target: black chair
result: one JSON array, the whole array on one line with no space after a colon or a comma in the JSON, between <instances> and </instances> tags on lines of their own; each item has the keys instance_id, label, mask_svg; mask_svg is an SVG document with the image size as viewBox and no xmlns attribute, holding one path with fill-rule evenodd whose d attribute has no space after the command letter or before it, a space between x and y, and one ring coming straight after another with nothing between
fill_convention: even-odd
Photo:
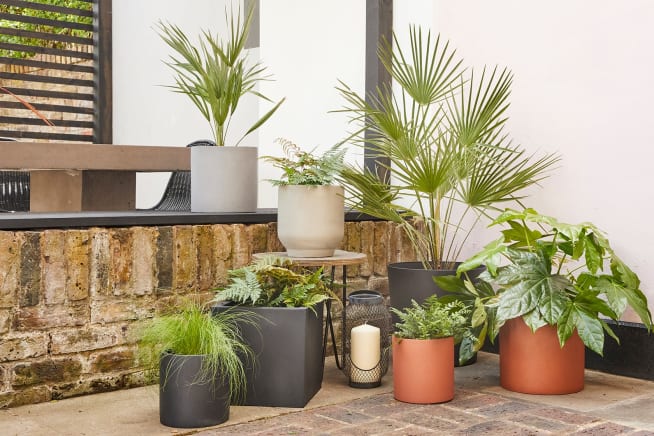
<instances>
[{"instance_id":1,"label":"black chair","mask_svg":"<svg viewBox=\"0 0 654 436\"><path fill-rule=\"evenodd\" d=\"M162 211L191 211L191 176L190 171L174 171L171 175L162 197L156 205L149 210ZM187 147L202 146L216 146L215 142L208 140L200 140L188 144Z\"/></svg>"},{"instance_id":2,"label":"black chair","mask_svg":"<svg viewBox=\"0 0 654 436\"><path fill-rule=\"evenodd\" d=\"M0 212L27 212L30 208L30 174L26 171L6 171L0 170ZM0 137L0 141L15 141L15 139L10 138Z\"/></svg>"}]
</instances>

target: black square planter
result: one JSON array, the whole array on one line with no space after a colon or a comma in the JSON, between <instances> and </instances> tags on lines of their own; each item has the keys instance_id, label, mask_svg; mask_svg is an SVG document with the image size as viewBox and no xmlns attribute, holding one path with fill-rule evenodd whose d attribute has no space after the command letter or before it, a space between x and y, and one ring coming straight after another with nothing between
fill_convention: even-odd
<instances>
[{"instance_id":1,"label":"black square planter","mask_svg":"<svg viewBox=\"0 0 654 436\"><path fill-rule=\"evenodd\" d=\"M257 326L242 324L241 328L245 342L249 344L256 356L256 364L247 363L246 373L248 382L246 398L244 405L255 406L294 407L304 407L321 388L324 366L322 339L323 327L323 304L319 303L312 309L304 308L231 306L227 304L219 304L212 308L214 314L228 309L250 311L258 315L256 319Z\"/></svg>"}]
</instances>

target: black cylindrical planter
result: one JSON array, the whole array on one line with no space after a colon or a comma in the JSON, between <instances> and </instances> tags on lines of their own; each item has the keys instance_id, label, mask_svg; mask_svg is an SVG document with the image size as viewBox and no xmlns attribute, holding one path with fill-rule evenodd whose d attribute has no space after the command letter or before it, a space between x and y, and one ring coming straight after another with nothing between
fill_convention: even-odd
<instances>
[{"instance_id":1,"label":"black cylindrical planter","mask_svg":"<svg viewBox=\"0 0 654 436\"><path fill-rule=\"evenodd\" d=\"M456 268L461 264L456 262L453 269L445 269L441 270L425 269L421 262L402 262L389 264L387 268L388 273L389 289L391 307L402 310L411 306L411 301L415 300L418 304L422 304L426 299L434 294L440 296L449 294L440 288L434 281L433 278L439 276L447 276L456 274ZM467 273L471 279L475 279L479 274L485 270L485 266L481 266ZM455 347L455 366L459 366L459 349L458 344ZM476 362L477 357L476 352L472 358L463 364L463 366L471 364ZM398 317L393 313L393 324L399 322Z\"/></svg>"},{"instance_id":2,"label":"black cylindrical planter","mask_svg":"<svg viewBox=\"0 0 654 436\"><path fill-rule=\"evenodd\" d=\"M177 428L191 428L213 426L227 421L229 417L230 397L230 392L227 380L214 380L204 381L200 379L200 374L203 355L180 355L168 353L162 356L160 362L160 422L164 425Z\"/></svg>"}]
</instances>

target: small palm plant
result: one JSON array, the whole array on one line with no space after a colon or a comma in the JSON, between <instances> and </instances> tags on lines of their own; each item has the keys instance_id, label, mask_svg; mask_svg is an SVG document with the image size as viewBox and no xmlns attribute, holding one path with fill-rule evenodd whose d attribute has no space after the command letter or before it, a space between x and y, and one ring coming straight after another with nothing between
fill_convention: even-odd
<instances>
[{"instance_id":1,"label":"small palm plant","mask_svg":"<svg viewBox=\"0 0 654 436\"><path fill-rule=\"evenodd\" d=\"M226 145L227 132L234 114L242 97L248 93L270 102L271 100L256 90L257 83L269 79L264 74L266 68L260 63L249 64L245 46L252 20L254 10L251 6L242 21L239 10L226 15L228 39L223 41L209 31L203 31L198 45L192 42L178 26L168 23L159 22L158 31L161 38L177 53L171 56L167 64L176 74L175 85L170 86L174 91L187 95L209 123L218 146ZM282 99L248 129L235 145L239 144L245 137L256 130L272 116L285 99Z\"/></svg>"},{"instance_id":2,"label":"small palm plant","mask_svg":"<svg viewBox=\"0 0 654 436\"><path fill-rule=\"evenodd\" d=\"M512 143L504 129L512 76L507 69L484 70L480 73L465 69L448 43L413 26L410 30L410 53L405 53L393 35L393 50L387 41L380 45L378 55L383 65L400 89L398 93L390 86L381 86L369 102L342 82L338 90L347 103L343 111L351 114L352 120L359 127L348 140L365 149L377 162L379 171L350 165L342 172L343 183L350 196L350 205L367 214L399 224L411 240L417 256L426 269L448 269L459 256L462 247L477 222L492 212L498 204L520 200L522 191L543 179L547 171L559 158L550 154L538 158L528 155L524 149ZM390 172L394 176L388 181L383 174ZM365 128L370 132L364 136L360 134Z\"/></svg>"}]
</instances>

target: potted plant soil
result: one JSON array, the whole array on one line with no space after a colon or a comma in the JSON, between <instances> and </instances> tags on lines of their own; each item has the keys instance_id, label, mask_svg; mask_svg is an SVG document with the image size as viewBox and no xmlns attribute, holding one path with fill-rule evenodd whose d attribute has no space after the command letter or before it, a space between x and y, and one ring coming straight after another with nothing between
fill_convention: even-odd
<instances>
[{"instance_id":1,"label":"potted plant soil","mask_svg":"<svg viewBox=\"0 0 654 436\"><path fill-rule=\"evenodd\" d=\"M159 34L163 40L175 53L169 57L167 64L175 73L175 84L170 87L175 91L187 95L210 124L217 146L195 147L191 148L191 211L196 212L255 212L257 207L258 159L257 147L238 147L244 138L265 123L281 105L283 98L258 120L235 142L234 147L226 147L228 130L234 114L243 96L249 94L273 103L257 90L257 83L267 79L264 66L257 62L251 65L245 45L253 18L254 8L250 7L243 19L239 10L226 14L227 38L223 40L206 30L201 33L199 43L191 41L177 25L159 22L158 28Z\"/></svg>"},{"instance_id":2,"label":"potted plant soil","mask_svg":"<svg viewBox=\"0 0 654 436\"><path fill-rule=\"evenodd\" d=\"M219 424L228 420L230 403L237 403L243 400L246 387L246 376L244 362L253 365L253 352L241 339L240 328L244 325L252 325L252 315L233 311L226 311L214 316L199 303L188 300L180 307L154 317L145 325L138 342L141 361L158 376L160 387L160 421L163 425L180 428L206 427Z\"/></svg>"},{"instance_id":3,"label":"potted plant soil","mask_svg":"<svg viewBox=\"0 0 654 436\"><path fill-rule=\"evenodd\" d=\"M229 310L257 314L257 326L242 325L244 341L251 347L257 358L257 366L246 363L247 388L244 405L292 407L304 407L321 387L324 367L323 332L323 302L332 297L329 283L322 270L310 271L293 267L289 259L274 257L264 257L247 266L229 272L229 284L218 291L215 299L217 303L213 308L215 315Z\"/></svg>"},{"instance_id":4,"label":"potted plant soil","mask_svg":"<svg viewBox=\"0 0 654 436\"><path fill-rule=\"evenodd\" d=\"M347 205L369 215L398 224L411 243L416 257L415 261L388 265L389 289L391 306L400 309L411 306L411 300L422 302L430 295L443 293L432 280L433 275L453 274L460 260L460 253L474 227L486 217L493 215L498 205L520 199L522 192L543 179L558 157L550 154L539 157L529 155L522 146L513 144L505 129L512 76L510 70L497 68L479 71L464 68L462 61L448 42L412 27L409 33L409 51L402 47L394 34L392 48L390 40L380 45L378 52L381 63L393 79L394 86L381 87L373 105L345 84L338 88L346 103L343 111L350 113L354 122L359 124L349 142L366 149L366 153L377 160L377 169L348 165L342 173L342 181L347 193ZM370 132L364 136L359 134L364 127Z\"/></svg>"},{"instance_id":5,"label":"potted plant soil","mask_svg":"<svg viewBox=\"0 0 654 436\"><path fill-rule=\"evenodd\" d=\"M264 159L283 171L282 176L279 180L269 180L278 187L278 222L277 233L289 257L330 257L341 244L344 233L344 191L342 187L335 184L335 179L343 167L344 149L331 148L321 155L316 155L311 151L305 151L291 141L278 139L283 148L284 156L265 156Z\"/></svg>"},{"instance_id":6,"label":"potted plant soil","mask_svg":"<svg viewBox=\"0 0 654 436\"><path fill-rule=\"evenodd\" d=\"M532 394L564 394L581 391L584 386L585 346L602 356L605 333L618 340L605 319L619 320L627 308L631 307L648 329L652 329L652 320L645 295L640 291L640 279L615 253L605 235L591 223L567 224L548 216L541 215L532 209L520 211L506 210L491 225L506 225L501 237L459 266L457 276L436 278L441 287L453 293L449 296L441 298L442 302L457 299L465 301L473 307L473 324L481 333L476 347L481 347L487 334L492 341L499 335L501 385L508 390ZM462 279L460 275L484 263L488 269L474 282Z\"/></svg>"},{"instance_id":7,"label":"potted plant soil","mask_svg":"<svg viewBox=\"0 0 654 436\"><path fill-rule=\"evenodd\" d=\"M458 301L445 304L440 303L435 295L426 299L421 305L414 300L412 306L403 310L391 309L399 318L392 341L394 396L399 401L422 404L447 402L454 398L454 348L455 338L461 339L464 335L469 335L467 316L469 311L463 303Z\"/></svg>"}]
</instances>

